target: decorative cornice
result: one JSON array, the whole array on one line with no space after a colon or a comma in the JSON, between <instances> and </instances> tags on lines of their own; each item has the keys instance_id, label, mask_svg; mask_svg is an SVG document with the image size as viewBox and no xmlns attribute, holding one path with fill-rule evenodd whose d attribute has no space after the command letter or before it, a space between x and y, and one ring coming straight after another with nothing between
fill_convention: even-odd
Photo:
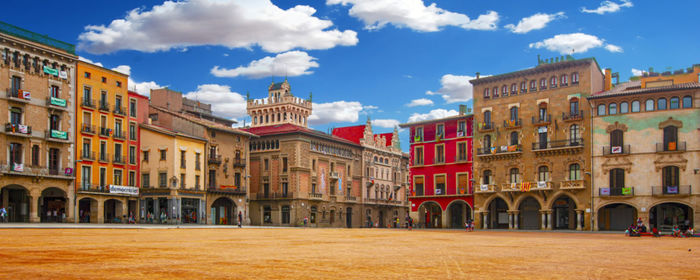
<instances>
[{"instance_id":1,"label":"decorative cornice","mask_svg":"<svg viewBox=\"0 0 700 280\"><path fill-rule=\"evenodd\" d=\"M682 128L683 126L683 125L682 121L676 120L675 120L671 117L668 118L668 119L660 123L659 124L659 129L662 129L668 126L674 126L678 128Z\"/></svg>"},{"instance_id":2,"label":"decorative cornice","mask_svg":"<svg viewBox=\"0 0 700 280\"><path fill-rule=\"evenodd\" d=\"M620 123L616 121L615 123L610 125L606 128L606 132L609 133L610 133L615 130L622 130L623 132L627 132L628 128L625 124L620 124Z\"/></svg>"}]
</instances>

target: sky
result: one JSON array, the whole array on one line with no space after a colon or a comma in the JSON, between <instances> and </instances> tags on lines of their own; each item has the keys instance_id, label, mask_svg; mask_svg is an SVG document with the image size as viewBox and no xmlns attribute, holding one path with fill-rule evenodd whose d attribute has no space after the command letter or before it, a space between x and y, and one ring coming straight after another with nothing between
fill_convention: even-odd
<instances>
[{"instance_id":1,"label":"sky","mask_svg":"<svg viewBox=\"0 0 700 280\"><path fill-rule=\"evenodd\" d=\"M313 114L310 118L310 127L326 132L331 128L365 123L368 117L372 120L375 133L390 132L400 123L444 117L456 114L460 104L472 105L472 88L468 81L479 71L482 75L493 75L534 67L537 63L537 55L547 58L570 54L577 58L595 57L602 68L612 68L623 81L652 67L657 71L681 69L700 62L700 41L696 18L700 0L659 1L622 0L604 1L559 0L519 1L329 0L304 1L250 0L130 1L21 1L11 0L2 4L5 11L31 11L31 18L25 13L3 13L0 20L42 34L76 45L80 58L130 75L129 88L147 96L151 88L169 87L199 101L211 103L216 114L237 120L241 124L251 122L245 111L245 96L249 93L251 98L266 98L269 83L289 79L294 96L306 98L313 92ZM408 133L401 130L402 149L408 149Z\"/></svg>"}]
</instances>

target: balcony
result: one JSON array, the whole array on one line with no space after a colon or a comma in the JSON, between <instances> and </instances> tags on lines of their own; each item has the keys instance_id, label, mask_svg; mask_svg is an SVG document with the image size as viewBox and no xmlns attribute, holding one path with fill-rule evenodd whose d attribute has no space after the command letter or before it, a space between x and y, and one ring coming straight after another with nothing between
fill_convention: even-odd
<instances>
[{"instance_id":1,"label":"balcony","mask_svg":"<svg viewBox=\"0 0 700 280\"><path fill-rule=\"evenodd\" d=\"M122 130L113 130L113 138L119 140L125 140L126 138L125 132Z\"/></svg>"},{"instance_id":2,"label":"balcony","mask_svg":"<svg viewBox=\"0 0 700 280\"><path fill-rule=\"evenodd\" d=\"M22 89L17 89L7 88L6 90L7 94L6 96L8 100L14 101L22 103L29 103L31 99L31 97L30 92L21 90Z\"/></svg>"},{"instance_id":3,"label":"balcony","mask_svg":"<svg viewBox=\"0 0 700 280\"><path fill-rule=\"evenodd\" d=\"M506 192L517 192L540 191L549 191L553 190L553 183L550 181L543 181L541 182L532 182L510 183L506 183L501 185L501 191Z\"/></svg>"},{"instance_id":4,"label":"balcony","mask_svg":"<svg viewBox=\"0 0 700 280\"><path fill-rule=\"evenodd\" d=\"M652 196L688 196L692 194L692 185L682 185L680 186L652 186Z\"/></svg>"},{"instance_id":5,"label":"balcony","mask_svg":"<svg viewBox=\"0 0 700 280\"><path fill-rule=\"evenodd\" d=\"M322 199L323 195L320 193L310 192L309 194L309 198L312 199Z\"/></svg>"},{"instance_id":6,"label":"balcony","mask_svg":"<svg viewBox=\"0 0 700 280\"><path fill-rule=\"evenodd\" d=\"M292 199L296 197L294 192L275 192L271 193L257 193L255 197L259 200L279 200Z\"/></svg>"},{"instance_id":7,"label":"balcony","mask_svg":"<svg viewBox=\"0 0 700 280\"><path fill-rule=\"evenodd\" d=\"M95 126L94 125L86 124L82 124L81 127L81 133L86 134L94 135L96 132Z\"/></svg>"},{"instance_id":8,"label":"balcony","mask_svg":"<svg viewBox=\"0 0 700 280\"><path fill-rule=\"evenodd\" d=\"M481 132L489 132L494 130L495 128L495 126L493 122L484 122L478 124L478 131Z\"/></svg>"},{"instance_id":9,"label":"balcony","mask_svg":"<svg viewBox=\"0 0 700 280\"><path fill-rule=\"evenodd\" d=\"M101 153L99 154L99 158L98 160L103 163L108 163L109 161L110 155L107 153Z\"/></svg>"},{"instance_id":10,"label":"balcony","mask_svg":"<svg viewBox=\"0 0 700 280\"><path fill-rule=\"evenodd\" d=\"M68 133L63 131L52 129L50 129L45 132L45 136L46 140L50 141L63 142L63 143L68 142Z\"/></svg>"},{"instance_id":11,"label":"balcony","mask_svg":"<svg viewBox=\"0 0 700 280\"><path fill-rule=\"evenodd\" d=\"M583 180L568 180L560 182L560 189L565 190L580 190L585 189L585 184Z\"/></svg>"},{"instance_id":12,"label":"balcony","mask_svg":"<svg viewBox=\"0 0 700 280\"><path fill-rule=\"evenodd\" d=\"M95 154L94 152L86 151L82 151L80 156L81 160L89 161L93 161L96 160Z\"/></svg>"},{"instance_id":13,"label":"balcony","mask_svg":"<svg viewBox=\"0 0 700 280\"><path fill-rule=\"evenodd\" d=\"M104 137L109 137L111 133L112 130L108 128L104 127L100 127L99 130L99 136Z\"/></svg>"},{"instance_id":14,"label":"balcony","mask_svg":"<svg viewBox=\"0 0 700 280\"><path fill-rule=\"evenodd\" d=\"M5 133L11 135L25 137L30 137L32 133L32 127L19 124L7 123L6 122L5 129Z\"/></svg>"},{"instance_id":15,"label":"balcony","mask_svg":"<svg viewBox=\"0 0 700 280\"><path fill-rule=\"evenodd\" d=\"M60 170L55 166L51 166L48 168L44 166L38 166L19 163L12 163L8 164L0 164L0 173L4 173L14 175L27 176L37 178L43 177L47 177L59 179L65 179L72 180L74 179L73 175L67 175Z\"/></svg>"},{"instance_id":16,"label":"balcony","mask_svg":"<svg viewBox=\"0 0 700 280\"><path fill-rule=\"evenodd\" d=\"M222 160L222 156L221 155L211 154L208 157L208 163L211 164L217 164L217 165L221 164Z\"/></svg>"},{"instance_id":17,"label":"balcony","mask_svg":"<svg viewBox=\"0 0 700 280\"><path fill-rule=\"evenodd\" d=\"M236 168L244 168L246 166L246 162L245 158L240 158L234 158L233 163L233 167Z\"/></svg>"},{"instance_id":18,"label":"balcony","mask_svg":"<svg viewBox=\"0 0 700 280\"><path fill-rule=\"evenodd\" d=\"M338 180L339 178L339 173L337 172L330 172L330 179L334 180Z\"/></svg>"},{"instance_id":19,"label":"balcony","mask_svg":"<svg viewBox=\"0 0 700 280\"><path fill-rule=\"evenodd\" d=\"M686 150L686 142L670 142L666 143L656 143L656 152L658 153L679 152L685 152Z\"/></svg>"},{"instance_id":20,"label":"balcony","mask_svg":"<svg viewBox=\"0 0 700 280\"><path fill-rule=\"evenodd\" d=\"M578 152L583 151L584 143L582 138L576 138L574 139L556 140L552 141L542 142L538 142L532 143L532 151L539 153L555 154L559 153L574 152Z\"/></svg>"},{"instance_id":21,"label":"balcony","mask_svg":"<svg viewBox=\"0 0 700 280\"><path fill-rule=\"evenodd\" d=\"M345 196L345 201L357 201L357 197L353 196Z\"/></svg>"},{"instance_id":22,"label":"balcony","mask_svg":"<svg viewBox=\"0 0 700 280\"><path fill-rule=\"evenodd\" d=\"M79 189L78 188L78 193L110 193L109 188L108 186L104 186L94 185L88 182L83 182L79 181L78 183Z\"/></svg>"},{"instance_id":23,"label":"balcony","mask_svg":"<svg viewBox=\"0 0 700 280\"><path fill-rule=\"evenodd\" d=\"M48 97L46 100L46 106L52 108L62 110L67 110L67 101L64 99L57 98L53 97Z\"/></svg>"},{"instance_id":24,"label":"balcony","mask_svg":"<svg viewBox=\"0 0 700 280\"><path fill-rule=\"evenodd\" d=\"M604 156L615 155L629 155L630 153L630 145L624 145L620 146L604 146L602 151Z\"/></svg>"},{"instance_id":25,"label":"balcony","mask_svg":"<svg viewBox=\"0 0 700 280\"><path fill-rule=\"evenodd\" d=\"M505 120L503 121L503 125L504 129L514 129L521 128L522 126L522 119L516 119L514 120Z\"/></svg>"},{"instance_id":26,"label":"balcony","mask_svg":"<svg viewBox=\"0 0 700 280\"><path fill-rule=\"evenodd\" d=\"M551 124L551 114L548 114L544 116L532 117L532 124L536 126L543 126Z\"/></svg>"},{"instance_id":27,"label":"balcony","mask_svg":"<svg viewBox=\"0 0 700 280\"><path fill-rule=\"evenodd\" d=\"M126 115L126 111L124 107L123 106L115 105L114 108L113 112L115 115L119 115L124 116Z\"/></svg>"},{"instance_id":28,"label":"balcony","mask_svg":"<svg viewBox=\"0 0 700 280\"><path fill-rule=\"evenodd\" d=\"M510 159L520 157L522 154L522 145L518 144L519 145L511 145L507 146L493 147L477 148L476 153L478 158L486 161L504 159Z\"/></svg>"},{"instance_id":29,"label":"balcony","mask_svg":"<svg viewBox=\"0 0 700 280\"><path fill-rule=\"evenodd\" d=\"M121 165L125 164L125 157L120 154L115 154L113 158L112 159L112 163L115 164L121 164Z\"/></svg>"},{"instance_id":30,"label":"balcony","mask_svg":"<svg viewBox=\"0 0 700 280\"><path fill-rule=\"evenodd\" d=\"M578 112L571 112L565 113L567 112L562 113L562 120L565 121L578 121L582 120L584 116L584 112L582 110Z\"/></svg>"},{"instance_id":31,"label":"balcony","mask_svg":"<svg viewBox=\"0 0 700 280\"><path fill-rule=\"evenodd\" d=\"M630 197L634 196L634 187L624 187L620 188L600 188L599 191L599 196L602 197Z\"/></svg>"},{"instance_id":32,"label":"balcony","mask_svg":"<svg viewBox=\"0 0 700 280\"><path fill-rule=\"evenodd\" d=\"M110 105L107 101L101 100L99 103L99 111L105 112L109 112L110 110Z\"/></svg>"},{"instance_id":33,"label":"balcony","mask_svg":"<svg viewBox=\"0 0 700 280\"><path fill-rule=\"evenodd\" d=\"M95 100L89 99L83 99L81 103L81 106L85 108L95 109L96 108L96 104Z\"/></svg>"},{"instance_id":34,"label":"balcony","mask_svg":"<svg viewBox=\"0 0 700 280\"><path fill-rule=\"evenodd\" d=\"M474 193L477 194L489 193L493 193L497 191L497 185L495 184L481 184L478 189L475 189Z\"/></svg>"},{"instance_id":35,"label":"balcony","mask_svg":"<svg viewBox=\"0 0 700 280\"><path fill-rule=\"evenodd\" d=\"M221 194L245 195L247 191L245 187L227 186L221 186L217 187L208 187L206 191L210 193Z\"/></svg>"}]
</instances>

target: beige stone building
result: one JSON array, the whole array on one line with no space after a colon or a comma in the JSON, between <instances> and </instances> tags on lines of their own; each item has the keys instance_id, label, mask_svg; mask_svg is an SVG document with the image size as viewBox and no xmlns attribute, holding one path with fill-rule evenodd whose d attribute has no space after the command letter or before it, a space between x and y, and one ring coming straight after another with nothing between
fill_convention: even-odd
<instances>
[{"instance_id":1,"label":"beige stone building","mask_svg":"<svg viewBox=\"0 0 700 280\"><path fill-rule=\"evenodd\" d=\"M7 209L9 222L52 222L73 221L75 216L74 161L73 145L74 141L74 105L75 65L77 58L73 45L31 32L9 24L0 22L0 105L1 109L0 122L4 125L0 139L0 158L0 207Z\"/></svg>"},{"instance_id":2,"label":"beige stone building","mask_svg":"<svg viewBox=\"0 0 700 280\"><path fill-rule=\"evenodd\" d=\"M624 230L640 217L645 225L669 232L675 224L683 229L687 226L696 226L700 221L700 128L700 86L698 81L699 64L687 69L657 74L652 70L625 83L614 86L608 83L605 91L588 98L594 112L593 123L593 188L594 230ZM610 78L611 74L608 69L605 74Z\"/></svg>"},{"instance_id":3,"label":"beige stone building","mask_svg":"<svg viewBox=\"0 0 700 280\"><path fill-rule=\"evenodd\" d=\"M571 229L582 230L590 228L591 194L591 173L590 146L590 110L584 99L590 95L603 89L603 75L595 59L575 59L568 56L539 61L536 67L509 73L477 78L471 82L474 86L474 121L476 125L474 137L475 156L474 165L474 177L478 186L474 191L475 220L477 225L483 228L529 229Z\"/></svg>"}]
</instances>

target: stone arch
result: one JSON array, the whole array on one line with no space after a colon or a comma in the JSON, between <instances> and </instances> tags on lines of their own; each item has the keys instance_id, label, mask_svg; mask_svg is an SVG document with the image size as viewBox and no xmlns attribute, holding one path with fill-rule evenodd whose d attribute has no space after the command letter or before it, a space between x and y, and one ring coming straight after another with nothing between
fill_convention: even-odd
<instances>
[{"instance_id":1,"label":"stone arch","mask_svg":"<svg viewBox=\"0 0 700 280\"><path fill-rule=\"evenodd\" d=\"M497 198L501 198L504 202L505 200L507 207L508 205L508 210L515 210L513 207L513 203L506 196L501 193L494 193L486 199L480 207L481 211L483 211L487 210L492 201L496 199Z\"/></svg>"},{"instance_id":2,"label":"stone arch","mask_svg":"<svg viewBox=\"0 0 700 280\"><path fill-rule=\"evenodd\" d=\"M690 203L679 200L669 199L662 199L664 200L659 200L655 201L648 206L647 209L649 210L654 207L661 204L668 203L675 203L684 205L688 207L692 210L695 211L695 207Z\"/></svg>"},{"instance_id":3,"label":"stone arch","mask_svg":"<svg viewBox=\"0 0 700 280\"><path fill-rule=\"evenodd\" d=\"M421 203L418 208L419 224L425 227L434 228L442 228L442 216L445 211L442 207L437 201L431 200L426 200ZM428 211L433 210L435 211Z\"/></svg>"},{"instance_id":4,"label":"stone arch","mask_svg":"<svg viewBox=\"0 0 700 280\"><path fill-rule=\"evenodd\" d=\"M609 201L597 206L596 211L597 212L603 208L610 205L618 204L622 204L627 205L634 208L637 212L640 212L640 208L637 204L627 201Z\"/></svg>"},{"instance_id":5,"label":"stone arch","mask_svg":"<svg viewBox=\"0 0 700 280\"><path fill-rule=\"evenodd\" d=\"M536 195L532 194L523 194L516 198L512 205L513 206L512 210L517 210L522 202L524 200L529 197L531 197L537 201L542 208L546 204L542 199L542 198Z\"/></svg>"},{"instance_id":6,"label":"stone arch","mask_svg":"<svg viewBox=\"0 0 700 280\"><path fill-rule=\"evenodd\" d=\"M545 210L552 209L553 203L558 199L564 196L567 197L573 201L576 205L576 210L584 210L582 203L578 200L576 196L570 193L565 191L560 190L549 196L551 197L545 206L547 207L542 209Z\"/></svg>"},{"instance_id":7,"label":"stone arch","mask_svg":"<svg viewBox=\"0 0 700 280\"><path fill-rule=\"evenodd\" d=\"M448 204L445 208L445 212L447 224L446 226L452 228L464 228L467 221L473 219L472 212L473 214L472 208L469 203L462 199L455 199Z\"/></svg>"}]
</instances>

